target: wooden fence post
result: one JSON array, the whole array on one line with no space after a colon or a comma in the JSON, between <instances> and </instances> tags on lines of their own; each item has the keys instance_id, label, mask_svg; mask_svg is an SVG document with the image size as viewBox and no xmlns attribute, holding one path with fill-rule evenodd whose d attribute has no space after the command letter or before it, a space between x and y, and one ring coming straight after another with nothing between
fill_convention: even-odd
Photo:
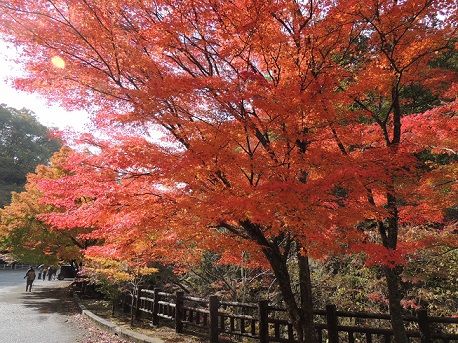
<instances>
[{"instance_id":1,"label":"wooden fence post","mask_svg":"<svg viewBox=\"0 0 458 343\"><path fill-rule=\"evenodd\" d=\"M141 314L140 311L141 303L140 296L141 298L141 293L142 289L138 287L137 294L135 305L135 320L137 320L139 319Z\"/></svg>"},{"instance_id":2,"label":"wooden fence post","mask_svg":"<svg viewBox=\"0 0 458 343\"><path fill-rule=\"evenodd\" d=\"M120 311L121 313L124 312L124 308L125 302L124 294L122 291L119 296L120 298Z\"/></svg>"},{"instance_id":3,"label":"wooden fence post","mask_svg":"<svg viewBox=\"0 0 458 343\"><path fill-rule=\"evenodd\" d=\"M429 327L428 316L427 309L419 309L417 313L418 322L420 333L421 339L421 343L426 343L431 342L430 328Z\"/></svg>"},{"instance_id":4,"label":"wooden fence post","mask_svg":"<svg viewBox=\"0 0 458 343\"><path fill-rule=\"evenodd\" d=\"M122 309L124 314L126 314L128 311L128 305L129 307L127 300L127 296L128 298L127 292L124 292L123 295L123 307Z\"/></svg>"},{"instance_id":5,"label":"wooden fence post","mask_svg":"<svg viewBox=\"0 0 458 343\"><path fill-rule=\"evenodd\" d=\"M121 300L119 295L117 294L113 296L112 300L111 315L114 316L115 314L116 309L117 305L119 305L120 300Z\"/></svg>"},{"instance_id":6,"label":"wooden fence post","mask_svg":"<svg viewBox=\"0 0 458 343\"><path fill-rule=\"evenodd\" d=\"M209 297L209 335L210 343L218 343L219 337L218 315L219 308L220 304L219 297L214 295L213 295Z\"/></svg>"},{"instance_id":7,"label":"wooden fence post","mask_svg":"<svg viewBox=\"0 0 458 343\"><path fill-rule=\"evenodd\" d=\"M158 288L154 288L153 306L152 313L152 324L154 325L158 325L159 323L159 318L157 314L158 314L159 308L159 295L160 289Z\"/></svg>"},{"instance_id":8,"label":"wooden fence post","mask_svg":"<svg viewBox=\"0 0 458 343\"><path fill-rule=\"evenodd\" d=\"M262 300L258 302L259 322L259 335L260 343L268 343L269 336L268 327L268 300Z\"/></svg>"},{"instance_id":9,"label":"wooden fence post","mask_svg":"<svg viewBox=\"0 0 458 343\"><path fill-rule=\"evenodd\" d=\"M176 297L175 318L175 329L177 333L182 333L183 329L183 325L184 307L184 292L182 291L177 291L176 293Z\"/></svg>"},{"instance_id":10,"label":"wooden fence post","mask_svg":"<svg viewBox=\"0 0 458 343\"><path fill-rule=\"evenodd\" d=\"M332 304L328 304L330 305L326 305L326 318L328 335L328 339L329 343L338 343L339 341L338 326L338 320L336 312L336 305Z\"/></svg>"},{"instance_id":11,"label":"wooden fence post","mask_svg":"<svg viewBox=\"0 0 458 343\"><path fill-rule=\"evenodd\" d=\"M134 326L134 320L136 315L137 301L138 297L135 296L135 289L133 289L131 293L131 299L130 318L130 325L133 326Z\"/></svg>"}]
</instances>

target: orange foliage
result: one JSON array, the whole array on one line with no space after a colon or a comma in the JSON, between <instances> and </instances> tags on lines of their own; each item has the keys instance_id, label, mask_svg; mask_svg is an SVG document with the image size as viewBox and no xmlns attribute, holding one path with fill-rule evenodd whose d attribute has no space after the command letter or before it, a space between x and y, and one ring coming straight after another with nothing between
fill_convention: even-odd
<instances>
[{"instance_id":1,"label":"orange foliage","mask_svg":"<svg viewBox=\"0 0 458 343\"><path fill-rule=\"evenodd\" d=\"M46 1L4 0L0 16L5 32L15 44L21 45L28 75L15 83L20 89L40 92L70 108L94 108L99 112L94 120L104 135L85 136L80 140L93 149L73 153L66 163L71 173L59 179L44 179L39 182L47 202L60 210L42 217L51 225L62 229L84 227L92 229L82 237L101 240L105 246L91 250L122 256L139 248L143 256L182 266L193 265L207 249L221 253L223 263L237 263L242 251L248 252L253 266L267 266L266 249L275 245L283 252L282 239L298 241L310 255L321 258L334 254L364 250L371 261L391 265L402 262L402 254L417 247L416 241L387 247L380 244L374 231L356 228L363 221L385 222L395 219L398 226L443 221L443 209L456 203L456 166L422 167L416 153L427 150L456 154L456 75L430 67L430 62L452 46L456 27L455 1L309 1L163 1ZM424 113L402 116L397 107L400 88L414 84L423 85L444 100L443 104ZM57 54L65 61L65 68L53 68L49 61ZM153 130L162 131L159 139Z\"/></svg>"},{"instance_id":2,"label":"orange foliage","mask_svg":"<svg viewBox=\"0 0 458 343\"><path fill-rule=\"evenodd\" d=\"M53 213L59 209L42 202L43 193L38 189L37 180L56 180L63 177L68 173L63 164L71 150L65 147L53 155L49 166L39 165L34 173L30 173L27 177L27 183L23 192L13 194L11 203L0 210L0 236L7 239L7 248L18 258L26 259L31 262L45 262L69 261L81 258L81 250L86 247L85 242L77 240L77 235L85 231L80 228L65 232L51 227L39 219L46 213ZM51 258L40 261L40 253Z\"/></svg>"}]
</instances>

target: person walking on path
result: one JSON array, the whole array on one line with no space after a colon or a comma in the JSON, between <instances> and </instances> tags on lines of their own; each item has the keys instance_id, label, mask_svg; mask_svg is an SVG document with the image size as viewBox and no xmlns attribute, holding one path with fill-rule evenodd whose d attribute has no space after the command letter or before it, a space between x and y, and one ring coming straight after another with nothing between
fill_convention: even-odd
<instances>
[{"instance_id":1,"label":"person walking on path","mask_svg":"<svg viewBox=\"0 0 458 343\"><path fill-rule=\"evenodd\" d=\"M37 267L38 273L38 279L41 279L42 278L42 274L44 267L44 265L42 264Z\"/></svg>"},{"instance_id":2,"label":"person walking on path","mask_svg":"<svg viewBox=\"0 0 458 343\"><path fill-rule=\"evenodd\" d=\"M43 281L47 280L46 279L46 277L48 270L48 268L46 267L44 267L42 274Z\"/></svg>"},{"instance_id":3,"label":"person walking on path","mask_svg":"<svg viewBox=\"0 0 458 343\"><path fill-rule=\"evenodd\" d=\"M50 266L48 269L48 281L51 281L53 278L56 272L56 268L54 266Z\"/></svg>"},{"instance_id":4,"label":"person walking on path","mask_svg":"<svg viewBox=\"0 0 458 343\"><path fill-rule=\"evenodd\" d=\"M33 282L35 279L36 275L34 270L33 267L30 267L25 276L23 277L26 278L26 293L27 291L31 292Z\"/></svg>"}]
</instances>

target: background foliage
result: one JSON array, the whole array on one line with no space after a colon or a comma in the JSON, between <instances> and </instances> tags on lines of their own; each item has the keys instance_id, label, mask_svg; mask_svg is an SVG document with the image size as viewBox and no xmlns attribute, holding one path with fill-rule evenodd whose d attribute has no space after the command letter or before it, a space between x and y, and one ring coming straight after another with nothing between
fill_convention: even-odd
<instances>
[{"instance_id":1,"label":"background foliage","mask_svg":"<svg viewBox=\"0 0 458 343\"><path fill-rule=\"evenodd\" d=\"M60 143L49 136L48 128L39 123L31 111L24 109L18 110L2 104L0 106L0 208L10 201L12 191L21 191L26 181L26 177L27 173L32 172L38 164L46 164L53 152L57 151L60 147Z\"/></svg>"}]
</instances>

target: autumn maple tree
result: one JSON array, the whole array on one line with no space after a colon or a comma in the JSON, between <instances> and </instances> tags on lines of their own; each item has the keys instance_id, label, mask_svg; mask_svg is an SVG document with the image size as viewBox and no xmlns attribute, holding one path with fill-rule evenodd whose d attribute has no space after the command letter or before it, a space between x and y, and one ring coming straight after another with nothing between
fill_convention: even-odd
<instances>
[{"instance_id":1,"label":"autumn maple tree","mask_svg":"<svg viewBox=\"0 0 458 343\"><path fill-rule=\"evenodd\" d=\"M333 139L341 152L343 159L336 159L335 163L349 179L338 185L345 190L344 202L359 203L376 233L377 239L360 245L361 249L368 255L369 263L382 264L387 284L391 321L397 342L408 342L401 316L400 272L406 256L419 248L434 244L434 238L413 239L402 231L409 227L444 222L444 209L456 205L456 132L457 128L456 115L456 70L446 70L438 68L437 58L445 51L455 54L456 8L452 3L427 1L413 1L401 3L388 1L365 4L348 4L346 11L365 32L358 43L359 49L354 50L344 66L349 78L338 88L345 96L337 106L331 104L336 98L332 97L321 101L336 112L336 120L342 122L333 131ZM416 95L432 94L430 102L426 104L424 113L411 113L408 107L416 104L409 103L407 93L416 89ZM434 156L446 156L441 164ZM435 228L429 228L430 234L434 236ZM437 130L431 135L430 129Z\"/></svg>"},{"instance_id":2,"label":"autumn maple tree","mask_svg":"<svg viewBox=\"0 0 458 343\"><path fill-rule=\"evenodd\" d=\"M41 216L57 210L42 201L43 193L37 188L37 180L52 179L58 179L64 176L67 172L63 166L63 164L71 150L65 147L51 157L50 166L40 165L36 168L36 172L28 174L24 192L13 193L11 203L0 210L0 237L2 246L7 250L17 259L31 263L39 264L43 263L54 264L63 261L81 260L83 249L87 248L95 242L78 237L86 230L82 229L62 230L55 230L42 220Z\"/></svg>"},{"instance_id":3,"label":"autumn maple tree","mask_svg":"<svg viewBox=\"0 0 458 343\"><path fill-rule=\"evenodd\" d=\"M60 229L91 228L84 237L99 240L104 244L88 249L87 254L123 255L139 248L143 257L188 267L200 259L202 251L209 250L222 254L222 263L240 263L241 256L249 255L252 265L272 268L299 340L313 343L312 293L308 257L321 258L336 254L365 252L369 263L383 265L387 283L395 342L408 342L401 316L399 273L404 257L433 240L400 240L404 226L442 222L442 210L456 204L456 164L456 74L434 62L455 51L456 9L453 1L280 1L70 1L0 1L2 30L12 42L21 46L28 76L15 81L20 89L40 92L70 108L90 108L98 112L94 120L102 134L81 136L79 143L91 149L74 153L66 160L72 173L58 180L44 180L39 184L47 202L60 210L43 217L47 224ZM406 93L417 86L419 95L429 91L435 100L419 113L405 111L409 104ZM294 256L298 266L300 296L295 295L286 260ZM450 156L446 163L432 163L424 154Z\"/></svg>"}]
</instances>

